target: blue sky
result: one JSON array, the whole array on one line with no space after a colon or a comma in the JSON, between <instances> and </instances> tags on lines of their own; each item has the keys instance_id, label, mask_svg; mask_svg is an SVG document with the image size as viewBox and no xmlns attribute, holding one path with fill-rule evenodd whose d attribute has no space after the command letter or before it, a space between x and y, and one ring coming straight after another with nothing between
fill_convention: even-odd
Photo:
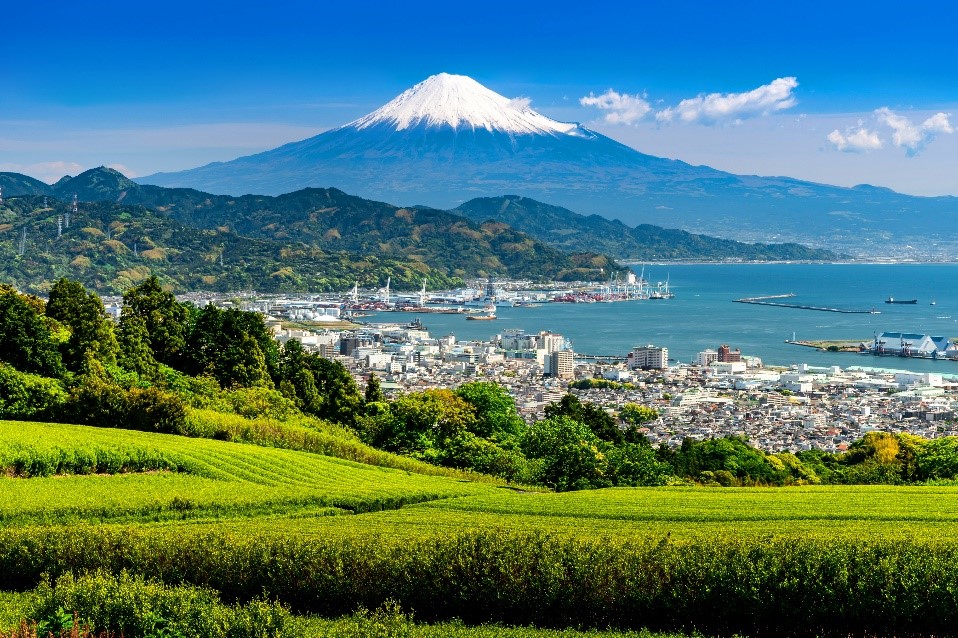
<instances>
[{"instance_id":1,"label":"blue sky","mask_svg":"<svg viewBox=\"0 0 958 638\"><path fill-rule=\"evenodd\" d=\"M530 98L533 108L555 119L579 121L642 151L740 173L785 175L843 185L869 182L916 194L958 194L958 49L953 42L958 11L952 3L912 4L875 2L848 7L842 3L692 2L564 4L560 2L406 3L193 2L24 3L3 9L0 48L0 169L21 171L50 181L103 163L135 176L226 160L312 135L362 116L429 75L443 71L468 75L505 96Z\"/></svg>"}]
</instances>

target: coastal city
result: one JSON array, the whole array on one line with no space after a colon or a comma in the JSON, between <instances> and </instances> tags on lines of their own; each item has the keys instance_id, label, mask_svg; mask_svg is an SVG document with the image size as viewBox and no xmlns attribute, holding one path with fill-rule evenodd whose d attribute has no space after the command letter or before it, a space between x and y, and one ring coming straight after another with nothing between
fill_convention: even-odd
<instances>
[{"instance_id":1,"label":"coastal city","mask_svg":"<svg viewBox=\"0 0 958 638\"><path fill-rule=\"evenodd\" d=\"M468 381L493 381L507 389L523 418L530 423L545 416L545 407L569 392L614 414L629 402L654 408L659 416L641 429L653 445L681 446L682 440L742 436L766 452L821 450L838 453L869 431L907 432L927 439L958 434L958 380L944 373L896 371L893 364L880 368L871 357L862 365L815 367L804 364L782 367L764 365L760 357L741 352L734 344L717 344L682 362L671 358L666 344L640 344L618 358L575 353L567 337L552 331L490 328L488 339L459 339L453 334L432 334L422 321L434 312L462 312L468 317L494 318L496 303L561 303L562 299L602 297L602 288L508 293L488 281L486 285L438 296L460 305L416 304L420 297L411 295L389 301L382 291L361 296L355 288L345 300L316 296L234 296L186 295L181 300L260 312L279 343L298 339L306 349L343 364L362 388L374 374L387 395L457 386ZM642 300L650 297L641 277L622 289L621 300L641 290ZM379 309L374 321L356 308ZM925 339L914 344L900 340L917 353ZM866 348L892 340L882 335ZM108 312L120 313L116 302L107 304ZM397 317L395 321L380 321L386 314ZM950 342L940 347L955 349Z\"/></svg>"}]
</instances>

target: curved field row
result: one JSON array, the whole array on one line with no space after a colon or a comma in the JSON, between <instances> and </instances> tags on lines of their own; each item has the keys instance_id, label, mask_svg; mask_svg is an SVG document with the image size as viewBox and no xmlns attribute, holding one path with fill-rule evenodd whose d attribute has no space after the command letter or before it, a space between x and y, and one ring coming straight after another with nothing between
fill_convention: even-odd
<instances>
[{"instance_id":1,"label":"curved field row","mask_svg":"<svg viewBox=\"0 0 958 638\"><path fill-rule=\"evenodd\" d=\"M452 502L435 504L437 508L487 513L639 521L710 522L777 521L873 521L958 522L958 490L952 487L922 486L804 486L788 488L704 488L699 487L619 488L562 493L536 494L511 493L502 490Z\"/></svg>"},{"instance_id":2,"label":"curved field row","mask_svg":"<svg viewBox=\"0 0 958 638\"><path fill-rule=\"evenodd\" d=\"M288 518L280 515L264 520L251 520L240 526L225 522L218 527L235 533L293 536L378 537L387 545L394 539L432 538L472 530L519 530L554 533L587 538L606 536L627 539L663 539L699 541L717 538L816 538L827 540L877 538L949 538L958 534L958 489L938 487L836 486L768 489L675 488L640 488L554 494L517 493L501 489L467 497L424 502L397 510L337 519L316 519L304 524L302 517Z\"/></svg>"},{"instance_id":3,"label":"curved field row","mask_svg":"<svg viewBox=\"0 0 958 638\"><path fill-rule=\"evenodd\" d=\"M476 494L493 489L490 485L466 483L442 477L426 476L297 451L167 435L54 424L0 422L0 458L27 457L69 458L92 454L128 459L141 457L162 460L161 472L105 475L72 475L31 478L0 478L0 524L64 522L80 520L151 520L213 514L245 517L255 513L308 509L338 508L351 511L371 511L434 499Z\"/></svg>"}]
</instances>

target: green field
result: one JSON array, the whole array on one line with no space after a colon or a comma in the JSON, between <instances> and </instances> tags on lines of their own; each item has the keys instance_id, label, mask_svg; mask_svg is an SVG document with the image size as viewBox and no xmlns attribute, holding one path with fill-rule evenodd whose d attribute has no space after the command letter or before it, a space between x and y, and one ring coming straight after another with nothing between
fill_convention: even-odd
<instances>
[{"instance_id":1,"label":"green field","mask_svg":"<svg viewBox=\"0 0 958 638\"><path fill-rule=\"evenodd\" d=\"M39 522L65 524L79 521L148 520L205 516L244 517L260 513L294 512L319 508L325 516L334 507L346 512L392 509L408 503L480 493L494 487L422 475L296 451L166 435L55 424L0 422L0 467L8 476L0 479L0 526ZM26 479L14 477L26 468L41 476Z\"/></svg>"},{"instance_id":2,"label":"green field","mask_svg":"<svg viewBox=\"0 0 958 638\"><path fill-rule=\"evenodd\" d=\"M506 635L506 625L695 632L710 634L944 634L958 616L958 487L814 486L783 488L626 488L560 493L529 492L501 485L372 466L306 452L237 443L112 429L0 421L0 589L7 592L30 591L46 580L90 573L137 576L170 588L199 587L216 594L208 606L227 605L236 617L267 612L256 606L263 596L303 625L285 635L364 635L357 627L393 622L403 633L381 635ZM0 595L0 621L34 613L30 595ZM414 625L406 616L349 616L360 608L376 610L391 598L417 621L466 624ZM516 636L575 635L526 629L509 630ZM91 600L73 592L64 601ZM144 591L155 585L132 584Z\"/></svg>"}]
</instances>

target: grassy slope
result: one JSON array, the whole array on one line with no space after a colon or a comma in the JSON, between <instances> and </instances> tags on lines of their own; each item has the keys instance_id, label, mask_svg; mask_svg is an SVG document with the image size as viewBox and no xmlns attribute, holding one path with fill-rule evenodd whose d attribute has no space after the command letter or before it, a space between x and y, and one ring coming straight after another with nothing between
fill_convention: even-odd
<instances>
[{"instance_id":1,"label":"grassy slope","mask_svg":"<svg viewBox=\"0 0 958 638\"><path fill-rule=\"evenodd\" d=\"M241 442L268 447L275 447L310 452L376 466L395 468L418 474L449 477L484 482L501 483L500 479L465 471L433 465L422 461L377 449L360 441L358 437L346 427L307 416L296 417L282 420L267 417L247 418L238 415L191 408L188 413L186 436Z\"/></svg>"},{"instance_id":2,"label":"grassy slope","mask_svg":"<svg viewBox=\"0 0 958 638\"><path fill-rule=\"evenodd\" d=\"M812 535L817 536L874 534L906 536L958 529L958 489L945 487L847 486L809 486L798 488L664 488L612 489L556 494L515 491L467 480L462 474L443 477L417 473L419 463L401 458L382 458L329 430L317 445L308 436L318 430L301 425L227 417L218 423L217 435L261 444L254 445L139 432L55 424L0 422L0 470L8 476L40 474L41 478L0 478L0 520L5 524L79 519L132 521L217 516L217 524L192 522L243 533L420 536L483 528L546 530L586 536L632 534L694 538L720 532L724 535ZM328 519L329 508L359 512L398 509L357 518ZM368 460L367 464L280 447L290 447ZM311 513L319 515L308 527L300 524ZM50 474L83 473L96 475L42 477ZM249 516L269 514L261 524ZM149 473L128 473L132 469L153 470ZM284 516L293 517L290 525L283 524ZM233 526L231 516L243 520Z\"/></svg>"},{"instance_id":3,"label":"grassy slope","mask_svg":"<svg viewBox=\"0 0 958 638\"><path fill-rule=\"evenodd\" d=\"M554 494L532 494L500 489L469 497L424 503L361 517L316 520L304 527L299 519L286 521L281 517L238 524L223 521L217 528L235 533L307 537L371 537L402 540L454 534L468 530L521 530L586 538L607 537L637 540L669 538L677 542L697 542L710 539L799 538L837 539L888 538L944 538L958 532L958 488L945 487L843 486L808 486L797 488L624 488ZM206 528L206 524L186 524L195 531Z\"/></svg>"},{"instance_id":4,"label":"grassy slope","mask_svg":"<svg viewBox=\"0 0 958 638\"><path fill-rule=\"evenodd\" d=\"M426 476L304 452L168 435L67 425L0 421L0 467L8 473L25 458L48 458L45 467L60 467L70 471L103 471L103 467L88 460L106 458L119 472L138 458L159 459L176 471L38 477L0 479L0 523L129 520L209 515L246 516L251 512L299 511L303 508L338 508L351 511L367 511L438 498L467 495L495 488L445 478Z\"/></svg>"},{"instance_id":5,"label":"grassy slope","mask_svg":"<svg viewBox=\"0 0 958 638\"><path fill-rule=\"evenodd\" d=\"M596 582L581 585L584 624L634 623L624 599L607 608L596 592L628 593L622 577L654 578L661 566L663 584L649 580L652 601L675 618L658 617L654 624L667 629L702 605L718 605L707 593L715 590L752 610L715 619L716 607L701 617L702 627L779 627L762 615L783 613L784 607L766 609L764 599L726 587L745 578L756 592L779 586L775 570L794 574L795 595L813 595L803 584L810 578L835 577L834 587L850 586L831 565L854 563L850 584L874 574L875 583L861 581L869 603L850 609L852 626L868 617L870 605L887 605L887 596L916 595L927 587L907 585L923 570L932 570L934 596L944 596L955 570L934 558L958 552L952 539L958 529L958 489L943 487L836 486L770 489L672 488L616 489L560 494L529 493L354 463L310 453L209 440L77 426L0 422L0 467L10 468L15 455L87 458L92 453L164 460L173 469L155 473L0 479L0 506L7 523L0 531L0 560L37 572L120 564L156 577L175 574L243 599L247 592L271 591L298 610L346 614L364 600L379 605L384 591L426 614L433 596L463 598L436 612L436 618L463 617L476 622L498 619L500 600L483 587L484 578L515 577L516 608L502 615L523 623L539 618L522 596L538 596L530 586L548 581L558 623L572 610L561 593L600 566ZM895 629L916 621L909 613L951 612L930 600L902 599L888 625L876 624L873 629ZM501 627L409 626L410 635L503 636ZM820 628L836 618L830 605L843 605L841 595L794 611L805 614L821 607ZM313 635L336 635L338 621L312 621ZM535 637L564 634L519 629L513 635ZM9 567L4 583L17 581L18 568ZM19 599L0 597L0 605L14 609ZM367 514L331 517L336 508ZM682 599L670 598L672 587L685 587ZM928 619L931 628L951 620ZM462 580L462 590L442 584ZM43 529L23 524L55 523ZM754 570L752 556L765 566Z\"/></svg>"}]
</instances>

